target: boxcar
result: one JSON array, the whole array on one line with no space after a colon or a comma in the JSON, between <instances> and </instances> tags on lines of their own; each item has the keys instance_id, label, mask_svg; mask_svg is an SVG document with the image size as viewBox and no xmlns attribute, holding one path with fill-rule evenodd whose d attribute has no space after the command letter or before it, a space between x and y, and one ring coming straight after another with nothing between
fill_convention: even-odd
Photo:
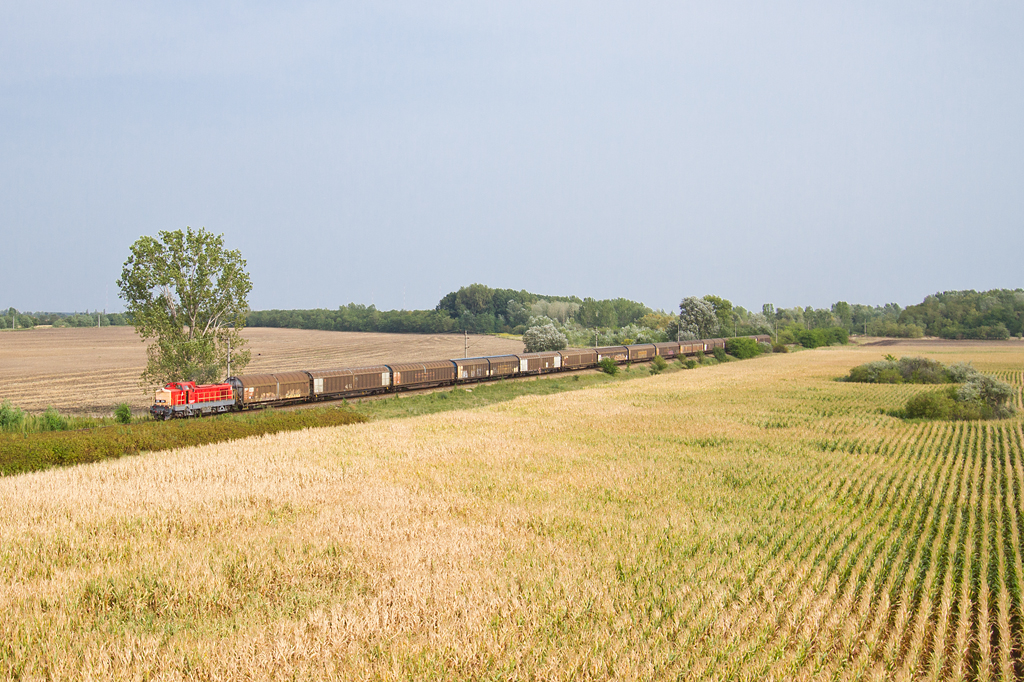
<instances>
[{"instance_id":1,"label":"boxcar","mask_svg":"<svg viewBox=\"0 0 1024 682\"><path fill-rule=\"evenodd\" d=\"M479 357L475 358L453 359L456 369L456 376L458 381L479 381L490 377L490 363L487 357Z\"/></svg>"},{"instance_id":2,"label":"boxcar","mask_svg":"<svg viewBox=\"0 0 1024 682\"><path fill-rule=\"evenodd\" d=\"M624 346L613 346L609 347L603 347L595 348L598 362L599 362L605 358L611 358L617 362L626 362L629 358L629 350Z\"/></svg>"},{"instance_id":3,"label":"boxcar","mask_svg":"<svg viewBox=\"0 0 1024 682\"><path fill-rule=\"evenodd\" d=\"M694 355L698 352L703 352L707 350L706 345L701 341L692 340L688 341L684 341L680 343L679 355Z\"/></svg>"},{"instance_id":4,"label":"boxcar","mask_svg":"<svg viewBox=\"0 0 1024 682\"><path fill-rule=\"evenodd\" d=\"M386 365L366 367L308 371L312 382L312 394L315 399L319 399L352 395L366 395L386 391L391 384L391 371Z\"/></svg>"},{"instance_id":5,"label":"boxcar","mask_svg":"<svg viewBox=\"0 0 1024 682\"><path fill-rule=\"evenodd\" d=\"M488 358L490 366L490 378L511 376L519 373L520 361L519 356L513 355L506 355L504 356L497 356Z\"/></svg>"},{"instance_id":6,"label":"boxcar","mask_svg":"<svg viewBox=\"0 0 1024 682\"><path fill-rule=\"evenodd\" d=\"M519 374L537 374L547 372L557 371L561 366L561 355L556 351L549 351L545 352L527 353L518 355L519 361Z\"/></svg>"},{"instance_id":7,"label":"boxcar","mask_svg":"<svg viewBox=\"0 0 1024 682\"><path fill-rule=\"evenodd\" d=\"M628 359L631 361L642 361L651 360L656 354L656 346L653 344L635 344L627 346L628 354Z\"/></svg>"},{"instance_id":8,"label":"boxcar","mask_svg":"<svg viewBox=\"0 0 1024 682\"><path fill-rule=\"evenodd\" d=\"M656 353L661 356L667 358L672 358L677 357L680 353L680 344L676 342L662 342L654 344L656 348Z\"/></svg>"},{"instance_id":9,"label":"boxcar","mask_svg":"<svg viewBox=\"0 0 1024 682\"><path fill-rule=\"evenodd\" d=\"M455 382L455 364L449 360L440 361L394 364L388 366L392 373L392 380L394 388L416 388L430 386L451 384Z\"/></svg>"},{"instance_id":10,"label":"boxcar","mask_svg":"<svg viewBox=\"0 0 1024 682\"><path fill-rule=\"evenodd\" d=\"M232 386L236 401L244 407L302 400L310 398L311 392L311 382L309 374L303 371L271 374L244 375L237 377L230 377L226 382Z\"/></svg>"},{"instance_id":11,"label":"boxcar","mask_svg":"<svg viewBox=\"0 0 1024 682\"><path fill-rule=\"evenodd\" d=\"M596 349L586 348L584 349L570 349L559 351L562 359L562 367L565 369L577 369L595 366L598 362Z\"/></svg>"}]
</instances>

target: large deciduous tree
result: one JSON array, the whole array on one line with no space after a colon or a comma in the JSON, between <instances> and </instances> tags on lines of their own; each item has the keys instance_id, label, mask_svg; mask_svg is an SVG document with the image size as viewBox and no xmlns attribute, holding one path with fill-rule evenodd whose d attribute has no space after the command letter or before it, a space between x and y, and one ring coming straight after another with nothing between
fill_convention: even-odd
<instances>
[{"instance_id":1,"label":"large deciduous tree","mask_svg":"<svg viewBox=\"0 0 1024 682\"><path fill-rule=\"evenodd\" d=\"M225 249L223 235L213 235L204 228L194 231L188 226L185 231L161 231L158 238L143 236L134 243L117 284L135 329L144 340L154 339L147 350L148 362L142 381L161 383L186 380L208 383L222 379L228 363L229 348L231 371L242 369L249 362L250 354L240 333L248 310L247 298L252 286L239 250Z\"/></svg>"},{"instance_id":2,"label":"large deciduous tree","mask_svg":"<svg viewBox=\"0 0 1024 682\"><path fill-rule=\"evenodd\" d=\"M542 325L529 328L523 335L524 351L528 353L537 352L559 350L566 348L567 342L566 336L559 331L551 324Z\"/></svg>"},{"instance_id":3,"label":"large deciduous tree","mask_svg":"<svg viewBox=\"0 0 1024 682\"><path fill-rule=\"evenodd\" d=\"M679 329L681 338L694 339L712 338L720 331L719 321L714 306L709 301L693 297L687 297L682 300L680 304Z\"/></svg>"},{"instance_id":4,"label":"large deciduous tree","mask_svg":"<svg viewBox=\"0 0 1024 682\"><path fill-rule=\"evenodd\" d=\"M734 330L734 309L731 301L714 295L705 295L702 300L710 303L718 320L718 325L723 334Z\"/></svg>"}]
</instances>

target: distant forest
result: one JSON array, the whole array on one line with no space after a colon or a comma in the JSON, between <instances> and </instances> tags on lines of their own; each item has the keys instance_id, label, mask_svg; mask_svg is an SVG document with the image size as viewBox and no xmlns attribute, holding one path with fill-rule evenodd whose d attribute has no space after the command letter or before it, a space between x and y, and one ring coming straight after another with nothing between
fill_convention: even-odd
<instances>
[{"instance_id":1,"label":"distant forest","mask_svg":"<svg viewBox=\"0 0 1024 682\"><path fill-rule=\"evenodd\" d=\"M622 298L598 300L573 296L553 296L473 284L445 295L433 310L382 311L372 307L353 303L334 309L252 311L247 318L248 326L402 333L452 333L456 332L521 334L530 327L551 324L567 336L570 345L587 345L595 343L651 342L675 338L676 311L654 310L639 302ZM765 303L760 312L749 311L715 295L704 298L714 306L723 336L770 333L783 342L796 342L803 330L842 328L851 333L910 338L930 335L950 338L1006 339L1024 332L1024 289L1008 290L945 292L928 297L920 304L904 308L894 303L876 307L839 301L827 309L809 307L777 308Z\"/></svg>"},{"instance_id":2,"label":"distant forest","mask_svg":"<svg viewBox=\"0 0 1024 682\"><path fill-rule=\"evenodd\" d=\"M44 325L56 327L85 327L130 325L130 321L125 314L119 313L83 312L85 313L20 312L13 308L0 311L0 329L21 329Z\"/></svg>"},{"instance_id":3,"label":"distant forest","mask_svg":"<svg viewBox=\"0 0 1024 682\"><path fill-rule=\"evenodd\" d=\"M251 311L247 317L247 326L399 333L522 333L530 327L551 324L575 346L597 343L652 342L676 338L677 311L654 310L639 302L622 298L598 300L573 296L553 296L473 284L445 295L433 310L379 310L374 307L353 303L333 309ZM876 307L839 301L827 309L809 307L778 308L766 303L760 312L749 311L715 295L703 298L713 305L723 336L771 333L782 343L798 342L801 331L842 327L849 333L916 339L925 335L953 339L1003 339L1024 335L1024 289L986 291L948 291L926 297L922 303L904 308L894 303ZM88 327L131 324L126 314L83 311L79 313L21 312L11 308L0 310L0 329L29 328L44 324L59 327Z\"/></svg>"},{"instance_id":4,"label":"distant forest","mask_svg":"<svg viewBox=\"0 0 1024 682\"><path fill-rule=\"evenodd\" d=\"M928 335L951 339L1004 339L1010 336L1021 337L1024 332L1024 289L1000 289L983 292L967 291L949 291L929 296L920 304L905 308L899 320L905 324L917 325Z\"/></svg>"}]
</instances>

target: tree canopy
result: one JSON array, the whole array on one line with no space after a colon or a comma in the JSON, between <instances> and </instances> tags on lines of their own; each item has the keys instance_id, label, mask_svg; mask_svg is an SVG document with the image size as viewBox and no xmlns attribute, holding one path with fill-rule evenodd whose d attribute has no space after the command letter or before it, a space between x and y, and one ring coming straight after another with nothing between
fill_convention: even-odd
<instances>
[{"instance_id":1,"label":"tree canopy","mask_svg":"<svg viewBox=\"0 0 1024 682\"><path fill-rule=\"evenodd\" d=\"M565 335L560 332L551 324L546 325L531 327L523 334L524 352L536 352L561 350L567 347L567 339Z\"/></svg>"},{"instance_id":2,"label":"tree canopy","mask_svg":"<svg viewBox=\"0 0 1024 682\"><path fill-rule=\"evenodd\" d=\"M223 235L214 235L203 228L195 231L188 226L185 231L161 231L158 238L144 236L135 241L117 284L128 314L140 336L145 340L154 339L147 350L148 362L142 377L144 382L164 383L170 381L191 380L207 383L222 379L227 367L229 346L232 370L241 370L249 361L250 355L240 334L248 309L247 298L252 286L239 250L225 249Z\"/></svg>"},{"instance_id":3,"label":"tree canopy","mask_svg":"<svg viewBox=\"0 0 1024 682\"><path fill-rule=\"evenodd\" d=\"M679 322L681 338L694 339L711 338L716 336L720 329L719 320L712 302L694 297L687 297L681 300Z\"/></svg>"},{"instance_id":4,"label":"tree canopy","mask_svg":"<svg viewBox=\"0 0 1024 682\"><path fill-rule=\"evenodd\" d=\"M929 296L920 304L911 306L902 311L899 322L920 325L927 334L948 338L1001 339L1024 332L1024 290L997 289L983 292L967 291L948 291Z\"/></svg>"}]
</instances>

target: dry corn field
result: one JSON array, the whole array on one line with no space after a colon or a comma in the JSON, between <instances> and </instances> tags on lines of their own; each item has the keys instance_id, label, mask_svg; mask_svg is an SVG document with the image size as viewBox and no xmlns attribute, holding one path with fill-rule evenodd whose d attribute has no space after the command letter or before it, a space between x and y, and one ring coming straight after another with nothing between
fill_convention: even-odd
<instances>
[{"instance_id":1,"label":"dry corn field","mask_svg":"<svg viewBox=\"0 0 1024 682\"><path fill-rule=\"evenodd\" d=\"M40 412L52 405L62 412L86 415L109 416L117 404L127 401L135 411L145 411L152 403L153 391L139 386L139 377L146 364L145 345L130 327L106 327L102 328L41 328L17 332L0 333L0 398L32 412ZM385 334L261 328L249 328L244 331L253 358L245 372L254 373L354 366L464 356L465 344L462 335ZM491 355L522 352L521 341L488 336L469 336L470 354Z\"/></svg>"},{"instance_id":2,"label":"dry corn field","mask_svg":"<svg viewBox=\"0 0 1024 682\"><path fill-rule=\"evenodd\" d=\"M477 410L292 433L0 479L0 676L28 679L635 679L1024 680L1022 595L1024 514L1024 436L1021 417L988 423L906 423L885 414L925 386L853 385L834 381L853 366L902 348L823 348L617 383L552 396L527 397ZM1024 344L915 346L914 350L948 362L964 360L1021 388Z\"/></svg>"}]
</instances>

